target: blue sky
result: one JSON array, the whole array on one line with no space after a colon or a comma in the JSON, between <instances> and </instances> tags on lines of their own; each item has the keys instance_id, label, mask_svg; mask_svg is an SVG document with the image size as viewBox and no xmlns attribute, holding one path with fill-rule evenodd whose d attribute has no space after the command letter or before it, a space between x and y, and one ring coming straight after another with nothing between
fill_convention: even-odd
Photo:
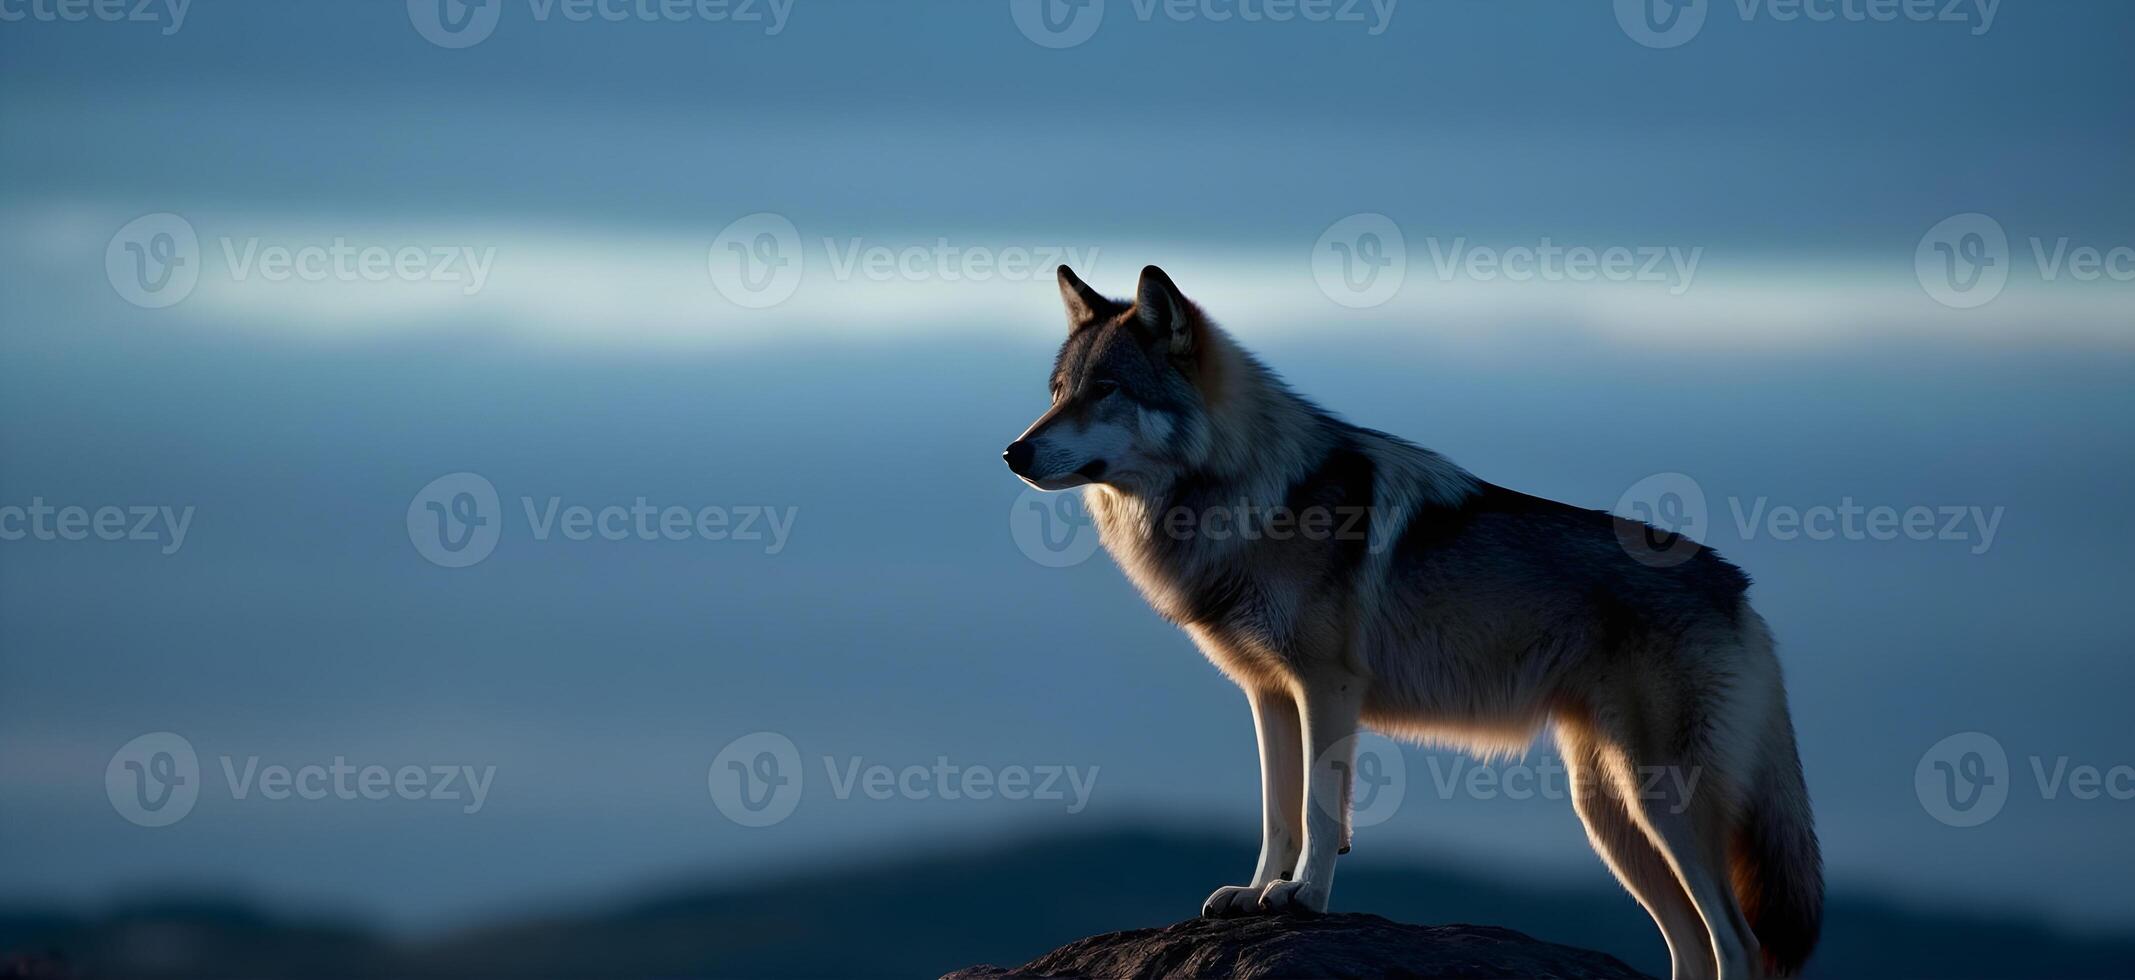
<instances>
[{"instance_id":1,"label":"blue sky","mask_svg":"<svg viewBox=\"0 0 2135 980\"><path fill-rule=\"evenodd\" d=\"M157 881L226 885L427 928L691 873L748 874L907 841L1155 817L1250 832L1255 778L1243 699L1142 603L1103 556L1053 569L1017 548L1018 493L997 452L1040 408L1060 315L1043 255L1062 255L1114 293L1153 261L1306 391L1354 419L1431 444L1496 483L1601 508L1656 474L1685 473L1708 500L1710 543L1746 567L1780 636L1834 879L1932 902L2027 909L2085 925L2129 926L2128 801L2047 794L2029 760L2106 769L2135 762L2120 703L2130 684L2125 596L2132 289L2058 259L2135 246L2126 50L2135 10L2110 1L2011 6L1972 22L1780 21L1769 7L1711 3L1697 37L1674 49L1637 44L1605 5L1404 1L1380 35L1354 23L1176 20L1112 0L1088 42L1054 51L1020 34L1007 4L796 3L779 33L729 22L577 22L507 3L493 37L456 51L425 41L401 4L195 5L182 24L0 22L0 503L195 507L185 542L0 541L0 855L8 902L96 902ZM1452 756L1407 749L1411 794L1373 843L1537 875L1602 880L1566 804L1428 792ZM220 760L496 766L481 813L411 801L235 799L221 781ZM837 799L821 761L924 765L944 756L963 764L1096 766L1100 779L1081 812L1041 802ZM788 542L537 539L521 506L632 504L793 509ZM719 748L757 730L785 733L814 778L790 820L757 830L728 822L705 787ZM202 800L181 823L144 829L115 814L101 777L129 738L179 732L203 760ZM1973 730L1994 736L2010 759L2007 808L1983 827L1949 827L1922 806L1914 770L1938 739ZM1993 540L1807 540L1735 515L1861 505L1998 510ZM434 478L477 472L503 501L496 552L466 569L426 562L406 531L411 501ZM2005 233L2007 285L1976 310L1939 304L1917 270L1938 222L1977 211ZM131 220L177 214L198 240L198 284L168 309L132 306L107 266ZM1351 214L1384 215L1406 241L1405 281L1390 299L1352 309L1317 274L1327 231ZM722 234L765 212L791 223L801 260L789 295L756 307L719 288ZM1691 277L1525 281L1463 261L1547 246L1699 258ZM255 263L273 249L321 255L334 247L419 252L422 275L275 277Z\"/></svg>"}]
</instances>

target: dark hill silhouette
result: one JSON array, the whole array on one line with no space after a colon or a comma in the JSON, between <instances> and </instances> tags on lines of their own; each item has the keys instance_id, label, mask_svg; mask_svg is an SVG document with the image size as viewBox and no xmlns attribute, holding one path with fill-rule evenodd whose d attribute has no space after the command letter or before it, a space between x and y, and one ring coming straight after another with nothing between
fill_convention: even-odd
<instances>
[{"instance_id":1,"label":"dark hill silhouette","mask_svg":"<svg viewBox=\"0 0 2135 980\"><path fill-rule=\"evenodd\" d=\"M0 963L10 954L98 977L570 976L649 977L939 976L979 963L1021 964L1083 936L1169 924L1191 914L1210 890L1251 862L1253 843L1152 829L1044 836L1020 842L942 851L778 878L669 889L640 901L459 931L434 940L408 943L347 923L288 919L229 902L161 901L87 917L39 912L0 912ZM1807 975L1827 977L2135 977L2135 936L2072 936L2016 916L1922 911L1840 889L1830 896L1824 941ZM1477 923L1514 929L1541 940L1602 951L1649 973L1667 974L1666 952L1646 915L1596 867L1587 887L1552 889L1361 852L1344 859L1335 911L1363 911L1410 923Z\"/></svg>"}]
</instances>

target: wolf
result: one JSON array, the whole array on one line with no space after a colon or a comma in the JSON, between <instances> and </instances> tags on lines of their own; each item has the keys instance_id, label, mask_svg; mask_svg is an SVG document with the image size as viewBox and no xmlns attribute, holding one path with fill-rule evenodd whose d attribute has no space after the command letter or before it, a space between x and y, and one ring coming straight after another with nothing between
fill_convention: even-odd
<instances>
[{"instance_id":1,"label":"wolf","mask_svg":"<svg viewBox=\"0 0 2135 980\"><path fill-rule=\"evenodd\" d=\"M1187 299L1160 268L1144 268L1131 301L1102 296L1062 265L1057 274L1069 327L1050 376L1051 406L1004 450L1006 465L1030 486L1049 492L1081 487L1102 544L1158 613L1182 628L1207 658L1242 689L1255 719L1262 784L1262 844L1251 880L1215 890L1202 909L1211 916L1328 908L1336 857L1349 847L1349 775L1360 725L1394 737L1489 755L1518 753L1549 728L1571 774L1570 793L1594 849L1660 928L1676 979L1796 974L1815 946L1821 923L1822 863L1771 630L1746 599L1748 577L1711 550L1642 523L1492 485L1412 442L1345 422L1298 395Z\"/></svg>"}]
</instances>

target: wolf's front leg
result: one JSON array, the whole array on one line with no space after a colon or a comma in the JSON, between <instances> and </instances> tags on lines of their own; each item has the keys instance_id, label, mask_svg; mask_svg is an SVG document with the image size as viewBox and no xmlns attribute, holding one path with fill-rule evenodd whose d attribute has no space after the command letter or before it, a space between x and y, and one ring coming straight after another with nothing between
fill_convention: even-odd
<instances>
[{"instance_id":1,"label":"wolf's front leg","mask_svg":"<svg viewBox=\"0 0 2135 980\"><path fill-rule=\"evenodd\" d=\"M1259 905L1269 911L1300 908L1323 913L1328 907L1336 856L1345 848L1347 789L1353 765L1356 732L1365 686L1362 679L1343 672L1333 671L1305 679L1302 695L1304 743L1299 759L1308 771L1302 815L1305 827L1304 846L1292 878L1266 884Z\"/></svg>"},{"instance_id":2,"label":"wolf's front leg","mask_svg":"<svg viewBox=\"0 0 2135 980\"><path fill-rule=\"evenodd\" d=\"M1287 692L1250 690L1246 693L1253 711L1259 749L1263 795L1263 835L1260 856L1250 884L1219 888L1204 904L1203 915L1218 916L1259 912L1261 896L1268 884L1291 876L1304 843L1300 821L1303 806L1303 744L1300 708Z\"/></svg>"}]
</instances>

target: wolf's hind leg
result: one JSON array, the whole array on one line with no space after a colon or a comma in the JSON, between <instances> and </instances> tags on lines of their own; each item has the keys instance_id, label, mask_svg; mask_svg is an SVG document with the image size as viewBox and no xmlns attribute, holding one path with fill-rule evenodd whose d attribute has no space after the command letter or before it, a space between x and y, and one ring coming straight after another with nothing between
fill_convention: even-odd
<instances>
[{"instance_id":1,"label":"wolf's hind leg","mask_svg":"<svg viewBox=\"0 0 2135 980\"><path fill-rule=\"evenodd\" d=\"M1708 980L1715 975L1716 965L1707 933L1699 914L1663 855L1649 841L1614 782L1604 768L1598 744L1560 727L1558 743L1570 772L1573 802L1594 847L1622 885L1645 908L1657 924L1668 947L1672 965L1672 980Z\"/></svg>"},{"instance_id":2,"label":"wolf's hind leg","mask_svg":"<svg viewBox=\"0 0 2135 980\"><path fill-rule=\"evenodd\" d=\"M1212 916L1257 913L1262 890L1270 883L1291 877L1304 842L1299 820L1303 809L1303 760L1302 721L1299 706L1286 691L1248 690L1247 695L1254 714L1261 769L1263 830L1261 852L1250 884L1220 888L1204 903L1203 914Z\"/></svg>"},{"instance_id":3,"label":"wolf's hind leg","mask_svg":"<svg viewBox=\"0 0 2135 980\"><path fill-rule=\"evenodd\" d=\"M1714 949L1720 980L1744 980L1758 976L1759 946L1737 904L1728 875L1729 862L1727 838L1731 824L1725 773L1706 771L1677 762L1642 761L1636 766L1612 766L1610 774L1623 797L1637 801L1632 813L1657 851L1665 858L1696 909ZM1703 776L1696 783L1686 783L1686 773ZM1659 774L1664 778L1652 780L1640 777Z\"/></svg>"}]
</instances>

